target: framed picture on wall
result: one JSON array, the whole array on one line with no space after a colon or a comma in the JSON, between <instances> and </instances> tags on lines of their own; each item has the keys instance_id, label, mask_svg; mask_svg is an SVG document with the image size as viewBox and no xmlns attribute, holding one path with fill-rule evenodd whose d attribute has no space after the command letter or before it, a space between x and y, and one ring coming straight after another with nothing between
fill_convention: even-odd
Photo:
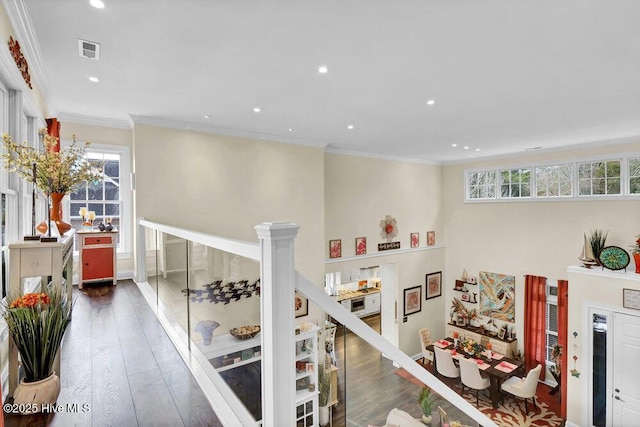
<instances>
[{"instance_id":1,"label":"framed picture on wall","mask_svg":"<svg viewBox=\"0 0 640 427\"><path fill-rule=\"evenodd\" d=\"M357 237L355 240L355 248L356 246L355 254L358 255L365 255L367 252L366 241L366 237Z\"/></svg>"},{"instance_id":2,"label":"framed picture on wall","mask_svg":"<svg viewBox=\"0 0 640 427\"><path fill-rule=\"evenodd\" d=\"M296 291L295 293L294 300L295 308L294 306L295 314L295 318L308 315L308 299Z\"/></svg>"},{"instance_id":3,"label":"framed picture on wall","mask_svg":"<svg viewBox=\"0 0 640 427\"><path fill-rule=\"evenodd\" d=\"M411 248L417 248L419 245L419 233L410 233L410 238Z\"/></svg>"},{"instance_id":4,"label":"framed picture on wall","mask_svg":"<svg viewBox=\"0 0 640 427\"><path fill-rule=\"evenodd\" d=\"M340 258L342 255L341 242L340 238L335 240L330 240L329 242L329 246L330 258Z\"/></svg>"},{"instance_id":5,"label":"framed picture on wall","mask_svg":"<svg viewBox=\"0 0 640 427\"><path fill-rule=\"evenodd\" d=\"M435 245L435 231L428 231L427 234L427 245L430 246Z\"/></svg>"},{"instance_id":6,"label":"framed picture on wall","mask_svg":"<svg viewBox=\"0 0 640 427\"><path fill-rule=\"evenodd\" d=\"M431 273L426 275L426 300L437 297L441 296L442 292L442 271L438 272Z\"/></svg>"},{"instance_id":7,"label":"framed picture on wall","mask_svg":"<svg viewBox=\"0 0 640 427\"><path fill-rule=\"evenodd\" d=\"M421 294L422 286L417 286L410 288L404 290L404 316L416 313L421 311Z\"/></svg>"}]
</instances>

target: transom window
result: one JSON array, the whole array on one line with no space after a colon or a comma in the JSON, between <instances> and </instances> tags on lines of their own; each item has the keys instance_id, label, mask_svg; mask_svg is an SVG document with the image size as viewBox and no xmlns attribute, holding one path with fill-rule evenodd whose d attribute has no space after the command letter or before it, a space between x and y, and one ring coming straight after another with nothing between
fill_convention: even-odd
<instances>
[{"instance_id":1,"label":"transom window","mask_svg":"<svg viewBox=\"0 0 640 427\"><path fill-rule=\"evenodd\" d=\"M629 194L640 194L640 158L633 158L628 160L629 187Z\"/></svg>"},{"instance_id":2,"label":"transom window","mask_svg":"<svg viewBox=\"0 0 640 427\"><path fill-rule=\"evenodd\" d=\"M488 199L496 197L496 171L484 171L482 172L474 172L469 175L469 198L474 199Z\"/></svg>"},{"instance_id":3,"label":"transom window","mask_svg":"<svg viewBox=\"0 0 640 427\"><path fill-rule=\"evenodd\" d=\"M579 195L616 195L621 194L621 181L620 160L613 160L611 161L606 161L579 163L578 168Z\"/></svg>"},{"instance_id":4,"label":"transom window","mask_svg":"<svg viewBox=\"0 0 640 427\"><path fill-rule=\"evenodd\" d=\"M536 191L535 193L537 197L566 197L572 195L572 170L570 164L561 165L541 166L535 167L535 185Z\"/></svg>"},{"instance_id":5,"label":"transom window","mask_svg":"<svg viewBox=\"0 0 640 427\"><path fill-rule=\"evenodd\" d=\"M513 169L509 170L504 170L500 171L501 193L501 198L509 198L530 197L531 193L531 173L530 169Z\"/></svg>"}]
</instances>

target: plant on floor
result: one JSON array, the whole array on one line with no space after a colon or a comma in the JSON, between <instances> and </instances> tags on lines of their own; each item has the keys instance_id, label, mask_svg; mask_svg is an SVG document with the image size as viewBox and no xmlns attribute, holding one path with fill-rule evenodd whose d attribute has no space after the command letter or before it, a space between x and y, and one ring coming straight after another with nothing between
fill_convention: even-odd
<instances>
[{"instance_id":1,"label":"plant on floor","mask_svg":"<svg viewBox=\"0 0 640 427\"><path fill-rule=\"evenodd\" d=\"M425 417L430 417L434 406L437 395L428 387L423 387L418 396L418 401L422 409L423 413Z\"/></svg>"},{"instance_id":2,"label":"plant on floor","mask_svg":"<svg viewBox=\"0 0 640 427\"><path fill-rule=\"evenodd\" d=\"M60 347L66 329L70 321L73 303L68 301L62 292L49 290L43 293L29 293L13 298L8 298L3 302L4 316L10 335L18 350L25 375L24 382L29 383L45 379L53 373L54 360Z\"/></svg>"}]
</instances>

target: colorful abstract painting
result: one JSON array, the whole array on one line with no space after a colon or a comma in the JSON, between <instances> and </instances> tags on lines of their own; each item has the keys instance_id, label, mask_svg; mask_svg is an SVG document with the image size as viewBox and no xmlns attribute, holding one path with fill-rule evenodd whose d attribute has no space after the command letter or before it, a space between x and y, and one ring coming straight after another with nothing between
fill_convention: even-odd
<instances>
[{"instance_id":1,"label":"colorful abstract painting","mask_svg":"<svg viewBox=\"0 0 640 427\"><path fill-rule=\"evenodd\" d=\"M515 276L480 271L479 275L480 307L480 314L486 316L490 316L496 319L511 322L515 322Z\"/></svg>"}]
</instances>

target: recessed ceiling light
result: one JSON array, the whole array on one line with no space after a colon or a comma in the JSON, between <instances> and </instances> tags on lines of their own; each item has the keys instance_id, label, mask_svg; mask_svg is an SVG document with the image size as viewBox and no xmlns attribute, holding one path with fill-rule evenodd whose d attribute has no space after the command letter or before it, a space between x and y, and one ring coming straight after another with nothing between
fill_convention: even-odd
<instances>
[{"instance_id":1,"label":"recessed ceiling light","mask_svg":"<svg viewBox=\"0 0 640 427\"><path fill-rule=\"evenodd\" d=\"M105 7L104 3L100 0L90 0L91 7L92 6L96 8L101 9L102 9Z\"/></svg>"},{"instance_id":2,"label":"recessed ceiling light","mask_svg":"<svg viewBox=\"0 0 640 427\"><path fill-rule=\"evenodd\" d=\"M289 128L288 130L289 132L293 132L295 130L293 128Z\"/></svg>"},{"instance_id":3,"label":"recessed ceiling light","mask_svg":"<svg viewBox=\"0 0 640 427\"><path fill-rule=\"evenodd\" d=\"M476 148L475 151L478 152L481 150L478 148Z\"/></svg>"},{"instance_id":4,"label":"recessed ceiling light","mask_svg":"<svg viewBox=\"0 0 640 427\"><path fill-rule=\"evenodd\" d=\"M100 81L99 80L97 77L91 76L90 78L89 76L89 81L96 83Z\"/></svg>"},{"instance_id":5,"label":"recessed ceiling light","mask_svg":"<svg viewBox=\"0 0 640 427\"><path fill-rule=\"evenodd\" d=\"M435 100L434 99L430 99L428 100L427 101L427 105L431 106L435 104Z\"/></svg>"},{"instance_id":6,"label":"recessed ceiling light","mask_svg":"<svg viewBox=\"0 0 640 427\"><path fill-rule=\"evenodd\" d=\"M319 67L318 70L319 73L324 74L328 72L328 67L324 65L323 65Z\"/></svg>"},{"instance_id":7,"label":"recessed ceiling light","mask_svg":"<svg viewBox=\"0 0 640 427\"><path fill-rule=\"evenodd\" d=\"M467 146L465 146L464 149L467 150L470 148Z\"/></svg>"},{"instance_id":8,"label":"recessed ceiling light","mask_svg":"<svg viewBox=\"0 0 640 427\"><path fill-rule=\"evenodd\" d=\"M253 110L255 113L260 113L261 111L262 110L258 107L254 107Z\"/></svg>"},{"instance_id":9,"label":"recessed ceiling light","mask_svg":"<svg viewBox=\"0 0 640 427\"><path fill-rule=\"evenodd\" d=\"M209 114L205 115L204 116L205 119L210 119L211 117L211 115L207 115Z\"/></svg>"},{"instance_id":10,"label":"recessed ceiling light","mask_svg":"<svg viewBox=\"0 0 640 427\"><path fill-rule=\"evenodd\" d=\"M347 126L347 129L351 130L355 127L354 126L350 124L350 125Z\"/></svg>"},{"instance_id":11,"label":"recessed ceiling light","mask_svg":"<svg viewBox=\"0 0 640 427\"><path fill-rule=\"evenodd\" d=\"M457 147L457 145L458 144L454 143L450 146L455 147Z\"/></svg>"}]
</instances>

